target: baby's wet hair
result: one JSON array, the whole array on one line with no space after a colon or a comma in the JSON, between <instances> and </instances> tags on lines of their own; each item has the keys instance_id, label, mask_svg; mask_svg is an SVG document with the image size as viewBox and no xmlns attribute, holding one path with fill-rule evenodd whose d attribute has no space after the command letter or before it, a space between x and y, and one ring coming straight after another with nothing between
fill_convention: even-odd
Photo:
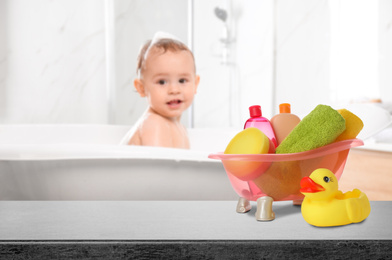
<instances>
[{"instance_id":1,"label":"baby's wet hair","mask_svg":"<svg viewBox=\"0 0 392 260\"><path fill-rule=\"evenodd\" d=\"M193 61L194 61L194 57L192 51L183 43L174 39L166 38L162 38L155 42L151 46L152 40L148 40L142 47L138 56L137 61L137 69L136 71L138 76L140 77L141 71L144 64L147 58L147 52L154 48L163 50L163 53L170 51L174 52L179 51L188 51L192 56Z\"/></svg>"}]
</instances>

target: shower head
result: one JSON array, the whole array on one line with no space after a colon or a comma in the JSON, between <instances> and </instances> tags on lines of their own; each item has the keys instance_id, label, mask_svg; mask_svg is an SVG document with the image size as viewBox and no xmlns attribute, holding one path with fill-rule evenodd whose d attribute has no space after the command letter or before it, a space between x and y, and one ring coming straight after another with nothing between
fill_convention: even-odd
<instances>
[{"instance_id":1,"label":"shower head","mask_svg":"<svg viewBox=\"0 0 392 260\"><path fill-rule=\"evenodd\" d=\"M223 20L221 21L226 22L227 16L227 11L218 7L217 6L214 10L215 15L219 18L217 19Z\"/></svg>"}]
</instances>

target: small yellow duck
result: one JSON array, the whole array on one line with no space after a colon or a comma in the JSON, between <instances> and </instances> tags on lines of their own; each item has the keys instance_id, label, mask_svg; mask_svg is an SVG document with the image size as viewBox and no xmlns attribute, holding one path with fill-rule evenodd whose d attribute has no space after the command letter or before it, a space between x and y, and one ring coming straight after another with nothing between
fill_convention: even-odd
<instances>
[{"instance_id":1,"label":"small yellow duck","mask_svg":"<svg viewBox=\"0 0 392 260\"><path fill-rule=\"evenodd\" d=\"M348 224L361 222L369 216L371 210L369 201L366 194L357 189L344 193L338 190L338 181L335 175L328 169L321 168L312 172L310 176L302 178L300 183L301 187L300 191L305 197L302 204L301 211L305 221L312 225L321 227L347 225Z\"/></svg>"}]
</instances>

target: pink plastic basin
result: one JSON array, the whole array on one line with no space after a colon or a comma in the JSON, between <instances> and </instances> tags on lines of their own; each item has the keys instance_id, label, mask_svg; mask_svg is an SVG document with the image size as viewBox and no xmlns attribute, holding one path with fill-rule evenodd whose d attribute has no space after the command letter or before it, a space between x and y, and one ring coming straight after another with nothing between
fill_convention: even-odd
<instances>
[{"instance_id":1,"label":"pink plastic basin","mask_svg":"<svg viewBox=\"0 0 392 260\"><path fill-rule=\"evenodd\" d=\"M316 169L321 168L326 168L332 171L339 181L342 174L350 148L364 145L361 139L352 139L338 142L305 152L288 154L223 154L225 153L210 154L208 158L221 160L232 185L237 194L241 197L254 201L263 196L271 196L275 201L288 200L299 200L303 199L303 195L299 192L300 188L300 181L303 177L308 176ZM252 171L252 175L247 176L242 174L240 178L238 173L243 169L254 168L259 164L260 171L256 174Z\"/></svg>"}]
</instances>

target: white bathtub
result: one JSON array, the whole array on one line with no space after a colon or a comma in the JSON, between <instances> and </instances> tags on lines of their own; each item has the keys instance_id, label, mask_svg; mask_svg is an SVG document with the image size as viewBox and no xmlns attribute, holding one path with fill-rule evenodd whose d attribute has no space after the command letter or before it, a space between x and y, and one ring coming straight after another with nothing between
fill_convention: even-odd
<instances>
[{"instance_id":1,"label":"white bathtub","mask_svg":"<svg viewBox=\"0 0 392 260\"><path fill-rule=\"evenodd\" d=\"M230 200L237 199L220 161L208 159L207 154L224 150L225 146L237 131L233 130L189 129L189 135L191 143L191 150L119 145L120 140L128 130L130 126L96 125L2 125L0 129L0 200Z\"/></svg>"}]
</instances>

